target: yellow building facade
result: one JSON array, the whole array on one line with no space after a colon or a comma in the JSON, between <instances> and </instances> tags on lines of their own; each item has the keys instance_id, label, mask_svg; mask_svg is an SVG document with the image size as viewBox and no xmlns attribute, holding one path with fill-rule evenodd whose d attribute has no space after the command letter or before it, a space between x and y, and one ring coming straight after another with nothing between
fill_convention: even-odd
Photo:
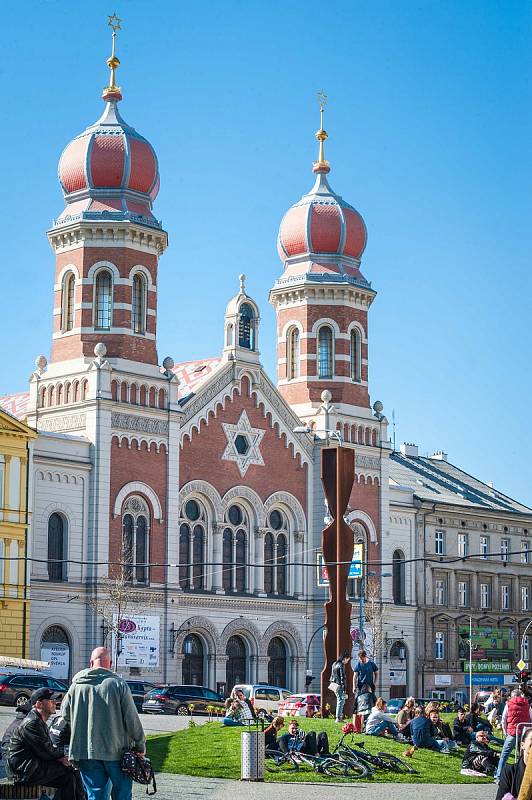
<instances>
[{"instance_id":1,"label":"yellow building facade","mask_svg":"<svg viewBox=\"0 0 532 800\"><path fill-rule=\"evenodd\" d=\"M0 657L25 658L29 651L29 608L28 571L26 561L29 527L28 496L27 492L31 441L37 436L37 432L0 408Z\"/></svg>"}]
</instances>

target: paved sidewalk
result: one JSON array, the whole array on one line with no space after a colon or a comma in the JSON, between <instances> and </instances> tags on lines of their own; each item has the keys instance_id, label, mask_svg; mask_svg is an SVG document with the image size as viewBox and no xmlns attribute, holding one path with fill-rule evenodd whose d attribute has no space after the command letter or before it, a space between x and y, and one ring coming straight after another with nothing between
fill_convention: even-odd
<instances>
[{"instance_id":1,"label":"paved sidewalk","mask_svg":"<svg viewBox=\"0 0 532 800\"><path fill-rule=\"evenodd\" d=\"M346 785L328 784L253 783L209 778L200 778L162 773L156 776L158 791L155 800L175 800L178 792L180 800L197 800L200 796L210 800L247 800L251 797L255 800L268 800L282 795L283 800L321 800L325 797L329 800L352 800L358 796L362 800L389 800L392 793L395 800L430 800L434 798L441 800L492 800L495 796L495 786L487 785L454 785L410 784L394 783L392 792L390 783L378 784L358 783ZM135 783L134 788L134 800L146 800L145 787Z\"/></svg>"}]
</instances>

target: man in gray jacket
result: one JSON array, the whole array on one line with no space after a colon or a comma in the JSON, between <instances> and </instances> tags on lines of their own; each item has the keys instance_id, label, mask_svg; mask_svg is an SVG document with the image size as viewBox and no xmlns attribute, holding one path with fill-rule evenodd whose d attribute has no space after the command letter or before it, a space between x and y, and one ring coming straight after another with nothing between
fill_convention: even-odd
<instances>
[{"instance_id":1,"label":"man in gray jacket","mask_svg":"<svg viewBox=\"0 0 532 800\"><path fill-rule=\"evenodd\" d=\"M130 691L125 681L111 670L111 656L108 648L100 647L91 652L90 667L77 673L61 704L61 717L71 725L70 760L78 762L83 781L89 800L108 800L110 783L113 791L113 800L132 800L132 781L119 767L124 750L133 749L143 756L145 751L145 735Z\"/></svg>"}]
</instances>

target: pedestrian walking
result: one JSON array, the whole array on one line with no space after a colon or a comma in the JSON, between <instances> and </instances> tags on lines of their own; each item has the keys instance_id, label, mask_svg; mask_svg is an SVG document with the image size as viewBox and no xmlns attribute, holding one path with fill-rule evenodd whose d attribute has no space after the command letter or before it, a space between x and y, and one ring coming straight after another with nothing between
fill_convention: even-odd
<instances>
[{"instance_id":1,"label":"pedestrian walking","mask_svg":"<svg viewBox=\"0 0 532 800\"><path fill-rule=\"evenodd\" d=\"M69 689L65 695L61 707L61 716L71 727L69 756L71 760L77 762L89 800L107 800L111 786L114 800L132 800L132 779L121 770L120 761L125 750L133 749L143 757L145 753L145 735L131 693L126 682L111 669L112 664L109 649L99 646L91 654L90 667L76 674Z\"/></svg>"},{"instance_id":2,"label":"pedestrian walking","mask_svg":"<svg viewBox=\"0 0 532 800\"><path fill-rule=\"evenodd\" d=\"M344 651L332 665L329 688L335 693L337 701L336 704L336 722L341 722L343 718L343 709L348 696L347 689L346 673L345 668L351 658L350 653Z\"/></svg>"},{"instance_id":3,"label":"pedestrian walking","mask_svg":"<svg viewBox=\"0 0 532 800\"><path fill-rule=\"evenodd\" d=\"M498 782L504 767L516 743L517 731L517 724L532 722L532 713L529 702L520 689L514 689L509 700L504 709L501 720L502 728L505 735L505 739L501 752L498 767L494 779Z\"/></svg>"}]
</instances>

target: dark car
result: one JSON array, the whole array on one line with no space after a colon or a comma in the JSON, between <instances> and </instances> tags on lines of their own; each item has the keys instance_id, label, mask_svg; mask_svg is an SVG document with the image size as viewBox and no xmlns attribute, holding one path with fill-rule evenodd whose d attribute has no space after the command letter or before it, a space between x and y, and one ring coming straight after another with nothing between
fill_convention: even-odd
<instances>
[{"instance_id":1,"label":"dark car","mask_svg":"<svg viewBox=\"0 0 532 800\"><path fill-rule=\"evenodd\" d=\"M35 673L9 672L2 671L0 674L0 705L16 706L20 705L27 701L35 690L39 688L49 688L58 694L58 703L60 702L64 693L68 690L68 685L65 681L48 676L41 673Z\"/></svg>"},{"instance_id":2,"label":"dark car","mask_svg":"<svg viewBox=\"0 0 532 800\"><path fill-rule=\"evenodd\" d=\"M129 686L134 702L138 712L142 712L142 705L145 697L152 689L156 688L155 684L142 681L127 681L127 685Z\"/></svg>"},{"instance_id":3,"label":"dark car","mask_svg":"<svg viewBox=\"0 0 532 800\"><path fill-rule=\"evenodd\" d=\"M219 712L224 710L224 700L218 693L205 687L189 685L169 685L159 687L152 690L147 694L142 705L142 712L147 713L172 714L185 715L209 713L209 708L214 708Z\"/></svg>"}]
</instances>

